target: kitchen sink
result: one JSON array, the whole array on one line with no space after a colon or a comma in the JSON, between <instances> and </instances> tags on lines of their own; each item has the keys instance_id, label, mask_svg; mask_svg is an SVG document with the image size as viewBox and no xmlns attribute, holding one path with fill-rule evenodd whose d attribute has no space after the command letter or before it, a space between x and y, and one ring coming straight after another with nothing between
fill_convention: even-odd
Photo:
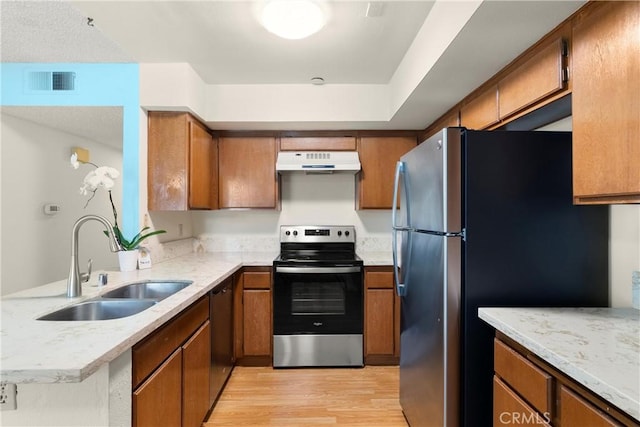
<instances>
[{"instance_id":1,"label":"kitchen sink","mask_svg":"<svg viewBox=\"0 0 640 427\"><path fill-rule=\"evenodd\" d=\"M102 295L103 298L134 299L152 299L158 301L166 298L192 284L192 281L182 281L178 280L166 281L154 281L150 280L146 281L133 283L107 292Z\"/></svg>"},{"instance_id":2,"label":"kitchen sink","mask_svg":"<svg viewBox=\"0 0 640 427\"><path fill-rule=\"evenodd\" d=\"M76 304L56 311L38 318L37 320L64 321L87 321L116 319L131 316L149 308L156 304L157 300L116 300L96 299Z\"/></svg>"}]
</instances>

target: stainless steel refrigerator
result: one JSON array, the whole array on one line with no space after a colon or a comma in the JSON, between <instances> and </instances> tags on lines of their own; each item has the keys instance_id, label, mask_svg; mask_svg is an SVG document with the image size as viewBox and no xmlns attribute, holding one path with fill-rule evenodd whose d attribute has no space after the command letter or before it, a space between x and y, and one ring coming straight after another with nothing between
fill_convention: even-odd
<instances>
[{"instance_id":1,"label":"stainless steel refrigerator","mask_svg":"<svg viewBox=\"0 0 640 427\"><path fill-rule=\"evenodd\" d=\"M472 131L461 128L447 128L430 138L402 157L397 166L394 201L392 214L394 263L397 267L396 288L401 300L400 402L411 427L451 426L492 426L493 330L476 316L480 306L608 306L608 206L576 206L572 205L571 132Z\"/></svg>"}]
</instances>

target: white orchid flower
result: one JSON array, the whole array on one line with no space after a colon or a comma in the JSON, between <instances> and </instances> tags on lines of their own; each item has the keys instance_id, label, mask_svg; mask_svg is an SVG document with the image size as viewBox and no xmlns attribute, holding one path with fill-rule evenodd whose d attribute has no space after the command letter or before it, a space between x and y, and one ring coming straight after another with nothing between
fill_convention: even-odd
<instances>
[{"instance_id":1,"label":"white orchid flower","mask_svg":"<svg viewBox=\"0 0 640 427\"><path fill-rule=\"evenodd\" d=\"M80 189L81 194L85 195L89 192L95 192L100 187L111 189L114 185L114 179L119 177L119 173L115 168L104 166L103 167L99 167L94 170L89 172L85 177L83 181L83 184Z\"/></svg>"},{"instance_id":2,"label":"white orchid flower","mask_svg":"<svg viewBox=\"0 0 640 427\"><path fill-rule=\"evenodd\" d=\"M74 152L71 156L70 159L71 166L75 169L78 169L80 165L80 163L77 158L77 153Z\"/></svg>"}]
</instances>

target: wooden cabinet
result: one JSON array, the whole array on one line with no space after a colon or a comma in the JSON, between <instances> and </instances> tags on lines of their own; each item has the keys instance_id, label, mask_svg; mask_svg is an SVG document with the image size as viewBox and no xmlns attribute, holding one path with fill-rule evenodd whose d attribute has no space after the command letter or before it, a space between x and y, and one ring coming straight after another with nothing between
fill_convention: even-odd
<instances>
[{"instance_id":1,"label":"wooden cabinet","mask_svg":"<svg viewBox=\"0 0 640 427\"><path fill-rule=\"evenodd\" d=\"M271 365L272 351L272 284L271 267L251 267L244 270L241 276L241 280L236 283L235 296L235 309L237 313L235 317L236 329L235 346L236 358L240 364L251 365Z\"/></svg>"},{"instance_id":2,"label":"wooden cabinet","mask_svg":"<svg viewBox=\"0 0 640 427\"><path fill-rule=\"evenodd\" d=\"M358 142L358 151L362 169L359 175L357 186L357 209L388 209L392 208L393 198L394 176L396 164L400 157L417 145L417 139L414 135L410 137L361 137Z\"/></svg>"},{"instance_id":3,"label":"wooden cabinet","mask_svg":"<svg viewBox=\"0 0 640 427\"><path fill-rule=\"evenodd\" d=\"M395 292L392 267L365 267L365 326L364 330L365 364L373 365L378 364L395 364L399 363L400 337L400 301Z\"/></svg>"},{"instance_id":4,"label":"wooden cabinet","mask_svg":"<svg viewBox=\"0 0 640 427\"><path fill-rule=\"evenodd\" d=\"M132 402L133 406L132 423L134 427L165 425L196 427L201 425L209 409L209 380L211 337L209 318L209 296L202 298L132 348Z\"/></svg>"},{"instance_id":5,"label":"wooden cabinet","mask_svg":"<svg viewBox=\"0 0 640 427\"><path fill-rule=\"evenodd\" d=\"M567 85L568 73L566 66L568 47L566 41L561 38L557 38L539 47L535 53L498 82L499 117L504 119L521 110L548 97L564 90Z\"/></svg>"},{"instance_id":6,"label":"wooden cabinet","mask_svg":"<svg viewBox=\"0 0 640 427\"><path fill-rule=\"evenodd\" d=\"M218 189L217 180L218 154L216 142L205 127L188 113L164 112L148 112L148 209L152 211L156 210L169 211L195 209L216 209L218 205Z\"/></svg>"},{"instance_id":7,"label":"wooden cabinet","mask_svg":"<svg viewBox=\"0 0 640 427\"><path fill-rule=\"evenodd\" d=\"M460 121L461 125L470 129L479 130L487 128L499 122L500 119L498 107L498 93L496 85L492 85L463 105L460 110Z\"/></svg>"},{"instance_id":8,"label":"wooden cabinet","mask_svg":"<svg viewBox=\"0 0 640 427\"><path fill-rule=\"evenodd\" d=\"M573 88L572 103L573 125L573 172L574 202L579 203L640 203L640 79L640 2L633 1L591 2L577 18L573 30Z\"/></svg>"},{"instance_id":9,"label":"wooden cabinet","mask_svg":"<svg viewBox=\"0 0 640 427\"><path fill-rule=\"evenodd\" d=\"M279 207L278 181L275 169L277 150L276 139L272 137L222 137L219 141L219 208L269 208L274 209Z\"/></svg>"},{"instance_id":10,"label":"wooden cabinet","mask_svg":"<svg viewBox=\"0 0 640 427\"><path fill-rule=\"evenodd\" d=\"M493 383L493 426L529 426L550 425L558 427L601 427L621 426L640 427L639 423L624 413L613 407L603 399L546 363L515 342L498 332L494 345L494 366L495 374Z\"/></svg>"},{"instance_id":11,"label":"wooden cabinet","mask_svg":"<svg viewBox=\"0 0 640 427\"><path fill-rule=\"evenodd\" d=\"M310 136L308 137L281 137L280 142L280 150L283 151L356 151L356 137L352 136Z\"/></svg>"}]
</instances>

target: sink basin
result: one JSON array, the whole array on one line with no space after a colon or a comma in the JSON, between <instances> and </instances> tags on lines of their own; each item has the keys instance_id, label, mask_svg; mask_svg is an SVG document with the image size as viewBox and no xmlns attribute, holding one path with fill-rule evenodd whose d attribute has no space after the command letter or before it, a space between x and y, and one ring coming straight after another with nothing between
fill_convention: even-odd
<instances>
[{"instance_id":1,"label":"sink basin","mask_svg":"<svg viewBox=\"0 0 640 427\"><path fill-rule=\"evenodd\" d=\"M158 301L166 298L192 284L192 281L145 281L130 284L105 293L101 296L104 298L137 299L152 299Z\"/></svg>"},{"instance_id":2,"label":"sink basin","mask_svg":"<svg viewBox=\"0 0 640 427\"><path fill-rule=\"evenodd\" d=\"M154 305L158 301L150 300L91 300L67 307L43 316L36 320L65 321L80 321L105 320L122 318L136 314Z\"/></svg>"}]
</instances>

